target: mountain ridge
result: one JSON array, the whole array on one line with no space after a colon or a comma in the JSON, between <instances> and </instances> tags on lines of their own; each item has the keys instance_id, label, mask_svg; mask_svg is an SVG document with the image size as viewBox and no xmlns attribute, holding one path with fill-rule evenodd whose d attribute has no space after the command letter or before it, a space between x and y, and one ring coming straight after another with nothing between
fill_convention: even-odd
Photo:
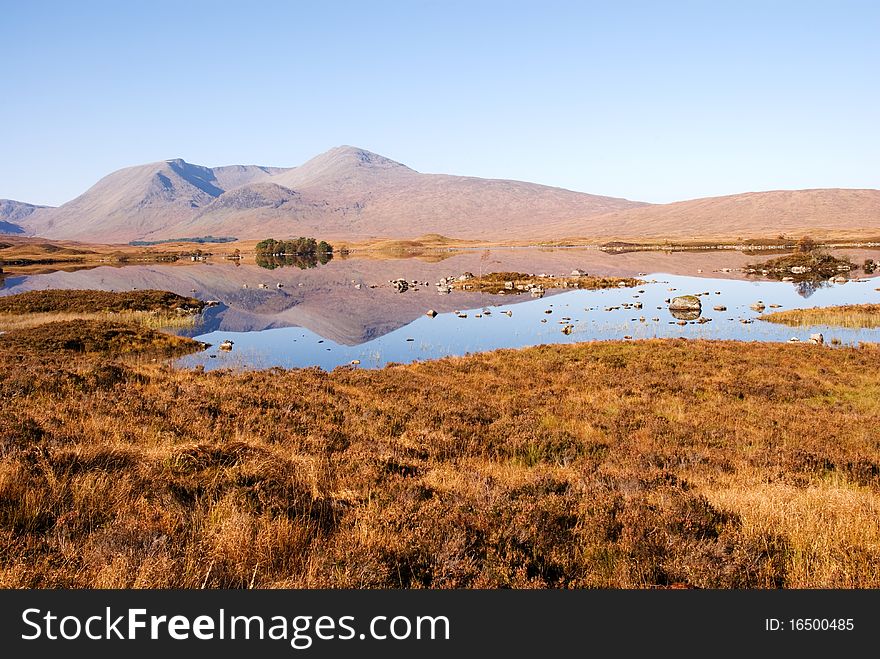
<instances>
[{"instance_id":1,"label":"mountain ridge","mask_svg":"<svg viewBox=\"0 0 880 659\"><path fill-rule=\"evenodd\" d=\"M521 181L418 172L404 164L368 150L346 145L330 149L293 168L246 165L202 166L177 158L124 168L108 174L76 198L54 209L20 203L0 219L13 232L52 238L106 243L164 239L185 235L229 235L244 239L314 235L329 239L413 238L430 233L465 239L496 240L535 240L633 238L690 238L773 235L786 231L880 231L880 190L831 188L753 192L654 205Z\"/></svg>"},{"instance_id":2,"label":"mountain ridge","mask_svg":"<svg viewBox=\"0 0 880 659\"><path fill-rule=\"evenodd\" d=\"M880 234L880 190L867 188L812 188L795 190L753 191L730 195L700 198L618 211L578 221L559 223L556 228L560 236L625 237L652 239L713 237L728 238L772 237L780 235L811 232L826 233L850 233ZM715 227L713 231L704 231L706 226ZM588 233L583 232L587 223L590 229Z\"/></svg>"},{"instance_id":3,"label":"mountain ridge","mask_svg":"<svg viewBox=\"0 0 880 659\"><path fill-rule=\"evenodd\" d=\"M21 226L20 221L24 220L38 210L48 208L48 207L18 201L10 199L0 199L0 234L22 234L26 233L25 228Z\"/></svg>"}]
</instances>

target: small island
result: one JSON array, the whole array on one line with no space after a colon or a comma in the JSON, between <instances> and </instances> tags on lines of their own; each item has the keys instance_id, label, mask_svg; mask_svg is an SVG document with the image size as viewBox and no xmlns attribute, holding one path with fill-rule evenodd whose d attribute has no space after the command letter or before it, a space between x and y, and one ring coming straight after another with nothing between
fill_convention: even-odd
<instances>
[{"instance_id":1,"label":"small island","mask_svg":"<svg viewBox=\"0 0 880 659\"><path fill-rule=\"evenodd\" d=\"M333 247L328 243L323 240L319 242L314 238L300 237L296 239L286 240L278 240L271 238L265 239L258 242L255 247L255 253L259 255L268 256L301 256L325 254L333 254Z\"/></svg>"},{"instance_id":2,"label":"small island","mask_svg":"<svg viewBox=\"0 0 880 659\"><path fill-rule=\"evenodd\" d=\"M859 268L847 259L834 256L817 248L813 240L805 236L798 243L796 252L756 264L751 264L746 267L747 274L760 274L773 279L799 282L827 280Z\"/></svg>"},{"instance_id":3,"label":"small island","mask_svg":"<svg viewBox=\"0 0 880 659\"><path fill-rule=\"evenodd\" d=\"M302 269L315 267L319 264L324 265L333 258L333 247L325 241L318 241L314 238L301 237L290 240L278 240L271 238L262 240L255 245L256 264L261 267L271 269L288 266L296 266Z\"/></svg>"}]
</instances>

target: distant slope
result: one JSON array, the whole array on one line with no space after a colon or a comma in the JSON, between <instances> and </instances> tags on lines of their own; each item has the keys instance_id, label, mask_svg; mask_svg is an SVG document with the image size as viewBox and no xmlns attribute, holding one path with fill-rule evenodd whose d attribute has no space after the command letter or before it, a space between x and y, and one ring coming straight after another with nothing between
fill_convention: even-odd
<instances>
[{"instance_id":1,"label":"distant slope","mask_svg":"<svg viewBox=\"0 0 880 659\"><path fill-rule=\"evenodd\" d=\"M623 238L725 238L775 236L785 233L792 234L811 232L815 234L880 233L880 189L832 189L789 190L754 192L641 207L573 221L557 222L550 227L557 236Z\"/></svg>"},{"instance_id":2,"label":"distant slope","mask_svg":"<svg viewBox=\"0 0 880 659\"><path fill-rule=\"evenodd\" d=\"M211 168L214 175L217 186L224 190L230 190L237 187L265 179L270 176L276 175L288 171L288 168L257 166L253 165L231 165Z\"/></svg>"},{"instance_id":3,"label":"distant slope","mask_svg":"<svg viewBox=\"0 0 880 659\"><path fill-rule=\"evenodd\" d=\"M0 234L23 234L27 231L21 226L20 222L30 216L36 211L47 207L6 199L0 199Z\"/></svg>"},{"instance_id":4,"label":"distant slope","mask_svg":"<svg viewBox=\"0 0 880 659\"><path fill-rule=\"evenodd\" d=\"M208 205L225 191L223 186L250 183L284 171L283 169L254 166L235 166L212 168L190 164L178 158L119 170L105 177L77 198L55 209L46 209L33 213L22 226L32 234L49 237L108 242L124 242L161 231L197 214L201 208Z\"/></svg>"},{"instance_id":5,"label":"distant slope","mask_svg":"<svg viewBox=\"0 0 880 659\"><path fill-rule=\"evenodd\" d=\"M325 237L359 238L378 237L414 237L430 233L477 238L539 237L546 223L641 206L639 202L587 194L525 182L420 173L400 163L362 149L346 146L333 149L312 159L303 165L278 174L256 185L246 185L222 196L216 202L174 229L178 234L195 235L205 232L226 232L245 238L258 238L270 235L318 234ZM266 186L271 183L280 186L270 192Z\"/></svg>"}]
</instances>

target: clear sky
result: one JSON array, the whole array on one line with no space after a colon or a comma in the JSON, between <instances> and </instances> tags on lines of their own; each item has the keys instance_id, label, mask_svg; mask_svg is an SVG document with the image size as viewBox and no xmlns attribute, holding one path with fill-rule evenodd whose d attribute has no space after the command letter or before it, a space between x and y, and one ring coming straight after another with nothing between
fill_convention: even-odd
<instances>
[{"instance_id":1,"label":"clear sky","mask_svg":"<svg viewBox=\"0 0 880 659\"><path fill-rule=\"evenodd\" d=\"M0 0L0 197L55 205L71 199L110 171L129 165L177 157L206 166L236 163L292 166L336 145L349 144L372 150L422 171L529 180L587 192L658 202L755 190L816 187L880 187L880 1L864 0L598 2L382 1L245 2L201 1L53 2Z\"/></svg>"}]
</instances>

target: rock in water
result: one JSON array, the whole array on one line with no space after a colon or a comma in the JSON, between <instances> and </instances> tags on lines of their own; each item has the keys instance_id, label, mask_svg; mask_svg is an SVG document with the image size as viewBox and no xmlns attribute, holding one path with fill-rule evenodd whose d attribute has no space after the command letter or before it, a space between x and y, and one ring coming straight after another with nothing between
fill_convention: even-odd
<instances>
[{"instance_id":1,"label":"rock in water","mask_svg":"<svg viewBox=\"0 0 880 659\"><path fill-rule=\"evenodd\" d=\"M669 304L670 311L701 311L701 303L699 297L692 295L685 295L672 298Z\"/></svg>"}]
</instances>

